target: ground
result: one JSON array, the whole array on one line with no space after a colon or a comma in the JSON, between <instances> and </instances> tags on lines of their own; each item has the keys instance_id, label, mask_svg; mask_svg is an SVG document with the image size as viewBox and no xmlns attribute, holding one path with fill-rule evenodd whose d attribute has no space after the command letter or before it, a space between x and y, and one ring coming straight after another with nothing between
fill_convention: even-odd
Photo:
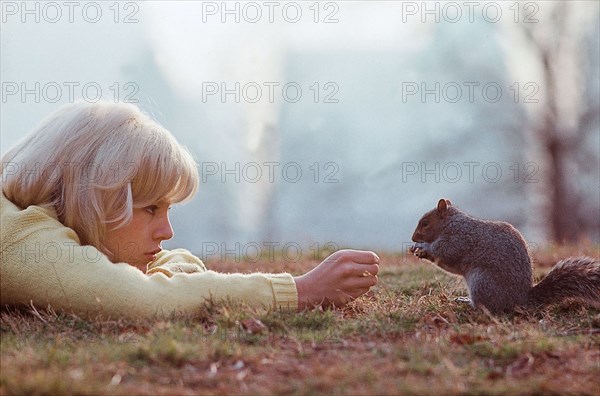
<instances>
[{"instance_id":1,"label":"ground","mask_svg":"<svg viewBox=\"0 0 600 396\"><path fill-rule=\"evenodd\" d=\"M40 309L4 310L0 317L1 353L0 394L380 394L577 394L600 395L600 310L568 302L531 312L521 312L491 316L454 299L467 294L462 280L404 254L381 254L380 282L371 294L358 299L343 309L287 313L223 302L208 303L193 317L178 317L167 321L85 320L69 314ZM264 271L301 273L315 265L318 261L279 262L264 261L208 263L209 267L222 271ZM561 257L584 254L598 257L598 247L588 243L569 247L553 247L535 253L536 275L541 276Z\"/></svg>"}]
</instances>

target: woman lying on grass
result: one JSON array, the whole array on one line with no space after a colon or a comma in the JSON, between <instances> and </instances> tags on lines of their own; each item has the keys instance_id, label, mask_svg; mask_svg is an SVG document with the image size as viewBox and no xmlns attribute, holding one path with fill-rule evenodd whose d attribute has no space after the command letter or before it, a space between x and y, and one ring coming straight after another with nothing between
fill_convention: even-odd
<instances>
[{"instance_id":1,"label":"woman lying on grass","mask_svg":"<svg viewBox=\"0 0 600 396\"><path fill-rule=\"evenodd\" d=\"M347 250L335 252L307 274L295 277L288 274L223 274L207 270L201 260L184 249L161 250L161 242L174 236L167 213L171 205L191 199L197 190L199 181L196 165L188 151L166 130L130 104L100 103L92 104L81 102L62 107L48 118L20 143L2 157L1 238L0 259L1 305L32 305L69 311L87 317L167 317L177 313L193 313L209 299L217 300L228 299L280 309L302 310L319 304L341 306L368 291L377 281L379 259L374 252Z\"/></svg>"}]
</instances>

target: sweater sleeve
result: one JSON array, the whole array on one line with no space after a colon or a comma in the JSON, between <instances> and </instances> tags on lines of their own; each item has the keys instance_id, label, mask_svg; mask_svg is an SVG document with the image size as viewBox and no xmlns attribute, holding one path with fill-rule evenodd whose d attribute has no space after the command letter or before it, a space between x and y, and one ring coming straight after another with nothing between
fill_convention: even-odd
<instances>
[{"instance_id":1,"label":"sweater sleeve","mask_svg":"<svg viewBox=\"0 0 600 396\"><path fill-rule=\"evenodd\" d=\"M107 317L168 317L176 313L194 313L208 300L237 300L250 304L292 310L297 308L297 290L292 276L288 274L224 274L206 270L190 273L171 273L170 277L160 272L148 276L132 266L124 263L115 264L93 246L81 246L75 232L63 225L44 209L34 206L22 210L2 196L0 254L0 301L1 305L32 304L43 307L49 305L58 310L63 309L87 317L101 315ZM200 268L200 263L191 263Z\"/></svg>"}]
</instances>

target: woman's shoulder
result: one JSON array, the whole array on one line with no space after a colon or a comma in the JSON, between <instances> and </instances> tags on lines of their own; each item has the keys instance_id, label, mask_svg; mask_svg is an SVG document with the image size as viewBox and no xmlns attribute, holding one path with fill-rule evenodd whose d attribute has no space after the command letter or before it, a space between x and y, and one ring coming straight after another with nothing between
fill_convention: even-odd
<instances>
[{"instance_id":1,"label":"woman's shoulder","mask_svg":"<svg viewBox=\"0 0 600 396\"><path fill-rule=\"evenodd\" d=\"M0 196L0 219L2 227L1 233L1 237L3 244L10 241L19 241L31 234L50 229L56 230L63 229L67 232L67 237L74 240L79 243L79 239L74 231L64 226L58 219L54 210L35 205L28 206L27 208L22 208L18 206L10 200L2 193Z\"/></svg>"}]
</instances>

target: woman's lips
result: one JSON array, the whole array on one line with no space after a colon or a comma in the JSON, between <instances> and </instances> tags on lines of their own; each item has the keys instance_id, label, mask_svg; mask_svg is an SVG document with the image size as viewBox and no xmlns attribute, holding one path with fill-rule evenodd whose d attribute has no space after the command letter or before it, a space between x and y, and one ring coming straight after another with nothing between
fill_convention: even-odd
<instances>
[{"instance_id":1,"label":"woman's lips","mask_svg":"<svg viewBox=\"0 0 600 396\"><path fill-rule=\"evenodd\" d=\"M163 249L156 249L156 250L146 253L145 252L145 256L149 258L152 262L153 261L156 259L156 255Z\"/></svg>"}]
</instances>

